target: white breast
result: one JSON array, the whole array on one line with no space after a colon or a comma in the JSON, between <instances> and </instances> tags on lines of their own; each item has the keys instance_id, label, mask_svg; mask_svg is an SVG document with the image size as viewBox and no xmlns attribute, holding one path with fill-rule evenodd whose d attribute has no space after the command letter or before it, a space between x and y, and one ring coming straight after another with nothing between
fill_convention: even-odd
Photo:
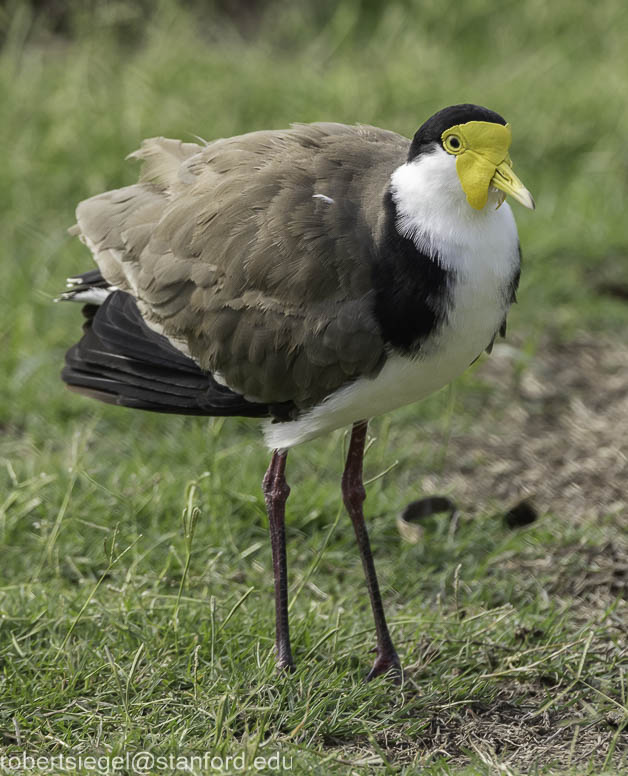
<instances>
[{"instance_id":1,"label":"white breast","mask_svg":"<svg viewBox=\"0 0 628 776\"><path fill-rule=\"evenodd\" d=\"M421 399L452 381L486 348L503 320L509 304L509 288L519 262L517 230L510 207L505 203L497 210L498 194L491 192L488 203L482 211L473 210L466 201L455 171L455 159L441 150L399 168L392 176L392 189L399 216L398 227L400 232L414 240L420 250L453 272L455 279L451 291L451 307L446 325L434 336L423 344L418 357L411 358L392 353L376 378L362 378L332 394L297 421L266 425L264 431L266 443L272 449L290 447L356 421L376 416Z\"/></svg>"}]
</instances>

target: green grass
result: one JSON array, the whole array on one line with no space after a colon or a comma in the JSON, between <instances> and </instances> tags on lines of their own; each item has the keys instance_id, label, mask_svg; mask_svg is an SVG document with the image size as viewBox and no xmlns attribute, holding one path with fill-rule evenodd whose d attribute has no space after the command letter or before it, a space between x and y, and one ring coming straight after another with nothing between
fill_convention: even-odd
<instances>
[{"instance_id":1,"label":"green grass","mask_svg":"<svg viewBox=\"0 0 628 776\"><path fill-rule=\"evenodd\" d=\"M626 302L597 292L601 277L628 284L627 205L628 13L620 2L439 2L360 3L347 0L310 10L300 3L280 4L243 31L223 17L163 3L141 26L131 4L103 4L70 16L69 32L54 35L18 1L1 12L4 42L0 55L0 375L0 752L115 754L124 752L244 754L250 770L255 756L281 752L296 773L591 773L616 773L626 766L626 602L609 583L583 593L578 587L610 546L624 553L627 512L600 511L577 520L551 510L526 529L510 530L501 519L509 504L496 497L473 516L463 514L455 532L444 518L426 521L419 544L402 542L394 519L407 503L427 493L434 476L462 470L455 443L479 422L488 434L508 434L508 407L519 401L516 385L487 382L477 370L423 403L374 422L367 461L369 526L390 621L408 677L401 691L382 680L364 685L375 637L349 519L342 513L339 486L344 440L342 432L297 449L289 457L288 547L293 643L299 670L291 677L275 677L272 658L273 620L270 550L260 484L267 461L255 422L154 417L101 406L65 392L57 376L65 350L79 335L80 317L73 306L51 304L67 275L91 266L86 249L65 234L80 198L132 181L137 169L122 159L148 135L217 137L297 121L332 120L380 124L408 135L434 110L459 101L479 102L502 112L513 125L515 168L538 202L535 214L516 208L525 263L519 304L508 322L527 365L532 358L585 333L619 344L628 331ZM480 438L476 469L465 475L479 486L484 476Z\"/></svg>"}]
</instances>

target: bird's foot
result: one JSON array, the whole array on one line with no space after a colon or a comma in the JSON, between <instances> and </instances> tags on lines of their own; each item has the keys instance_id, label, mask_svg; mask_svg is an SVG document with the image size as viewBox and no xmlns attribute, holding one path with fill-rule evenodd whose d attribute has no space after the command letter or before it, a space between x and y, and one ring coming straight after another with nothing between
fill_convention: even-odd
<instances>
[{"instance_id":1,"label":"bird's foot","mask_svg":"<svg viewBox=\"0 0 628 776\"><path fill-rule=\"evenodd\" d=\"M401 684L403 673L399 658L394 650L386 653L379 653L371 670L366 678L367 682L383 674L389 674L391 680L396 684Z\"/></svg>"},{"instance_id":2,"label":"bird's foot","mask_svg":"<svg viewBox=\"0 0 628 776\"><path fill-rule=\"evenodd\" d=\"M282 674L287 673L291 673L295 671L295 664L291 654L286 655L284 654L278 654L276 661L276 669L278 673Z\"/></svg>"}]
</instances>

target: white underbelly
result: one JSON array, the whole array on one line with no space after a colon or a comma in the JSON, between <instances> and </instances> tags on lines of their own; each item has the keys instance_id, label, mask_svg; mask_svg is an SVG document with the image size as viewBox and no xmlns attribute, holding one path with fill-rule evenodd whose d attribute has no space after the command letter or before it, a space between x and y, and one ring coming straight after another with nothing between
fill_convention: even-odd
<instances>
[{"instance_id":1,"label":"white underbelly","mask_svg":"<svg viewBox=\"0 0 628 776\"><path fill-rule=\"evenodd\" d=\"M502 289L488 288L478 294L478 287L471 288L460 286L455 291L452 309L447 322L440 332L425 343L417 357L411 358L396 354L391 355L375 378L362 378L336 391L298 420L285 423L267 423L264 430L266 444L272 449L288 448L359 420L371 418L425 398L460 375L488 345L501 323L507 309Z\"/></svg>"}]
</instances>

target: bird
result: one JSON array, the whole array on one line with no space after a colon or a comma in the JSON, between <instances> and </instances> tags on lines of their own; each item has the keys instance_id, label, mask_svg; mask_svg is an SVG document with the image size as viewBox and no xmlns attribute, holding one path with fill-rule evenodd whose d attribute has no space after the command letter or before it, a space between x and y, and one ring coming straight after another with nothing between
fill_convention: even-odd
<instances>
[{"instance_id":1,"label":"bird","mask_svg":"<svg viewBox=\"0 0 628 776\"><path fill-rule=\"evenodd\" d=\"M364 517L363 459L369 419L418 401L451 382L506 332L506 317L519 285L521 252L516 224L506 196L533 210L533 196L515 174L510 157L511 127L500 114L476 104L458 104L442 109L423 122L412 138L372 126L326 122L294 124L283 130L261 130L205 143L153 137L128 157L142 163L138 182L79 202L72 232L90 249L97 267L69 278L60 299L83 304L83 337L67 351L61 378L72 391L121 407L186 415L259 417L271 459L262 484L268 518L275 589L275 660L279 673L295 669L289 631L285 509L290 490L285 475L289 449L344 426L351 429L340 491L356 535L375 625L376 656L367 680L387 673L399 680L403 670L388 627Z\"/></svg>"}]
</instances>

